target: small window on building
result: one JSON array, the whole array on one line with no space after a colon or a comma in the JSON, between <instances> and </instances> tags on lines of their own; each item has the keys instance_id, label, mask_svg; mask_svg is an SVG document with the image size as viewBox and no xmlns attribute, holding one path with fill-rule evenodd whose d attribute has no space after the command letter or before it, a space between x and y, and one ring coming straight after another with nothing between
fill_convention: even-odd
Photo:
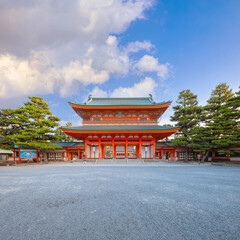
<instances>
[{"instance_id":1,"label":"small window on building","mask_svg":"<svg viewBox=\"0 0 240 240\"><path fill-rule=\"evenodd\" d=\"M147 121L147 118L139 118L140 121Z\"/></svg>"}]
</instances>

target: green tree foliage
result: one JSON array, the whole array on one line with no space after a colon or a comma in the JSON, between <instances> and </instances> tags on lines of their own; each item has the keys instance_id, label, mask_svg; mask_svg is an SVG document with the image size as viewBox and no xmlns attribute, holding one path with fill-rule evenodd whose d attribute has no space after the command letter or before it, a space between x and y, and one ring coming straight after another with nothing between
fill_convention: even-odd
<instances>
[{"instance_id":1,"label":"green tree foliage","mask_svg":"<svg viewBox=\"0 0 240 240\"><path fill-rule=\"evenodd\" d=\"M74 138L62 132L61 128L57 128L56 132L55 136L56 134L56 137L59 142L73 142L74 140ZM66 123L65 127L70 127L73 125L71 124L73 123L69 122L67 123Z\"/></svg>"},{"instance_id":2,"label":"green tree foliage","mask_svg":"<svg viewBox=\"0 0 240 240\"><path fill-rule=\"evenodd\" d=\"M192 147L198 150L205 153L203 160L208 156L210 150L215 149L221 149L221 151L226 153L230 151L226 149L233 145L233 131L235 131L237 126L236 122L238 113L237 112L236 101L233 96L234 95L232 91L226 83L222 83L217 86L212 92L210 97L204 109L202 116L203 123L201 127L196 128L192 131L194 132Z\"/></svg>"},{"instance_id":3,"label":"green tree foliage","mask_svg":"<svg viewBox=\"0 0 240 240\"><path fill-rule=\"evenodd\" d=\"M179 93L179 95L177 101L177 105L173 107L174 111L174 115L171 117L171 121L177 122L176 123L176 125L180 127L180 130L176 133L176 137L173 141L173 145L176 146L184 146L185 148L185 162L188 158L187 153L187 149L191 143L192 141L192 129L198 125L200 121L199 116L201 112L201 108L198 104L197 95L193 94L190 90L184 90Z\"/></svg>"},{"instance_id":4,"label":"green tree foliage","mask_svg":"<svg viewBox=\"0 0 240 240\"><path fill-rule=\"evenodd\" d=\"M17 109L1 109L0 114L0 135L4 136L4 141L3 143L5 148L11 148L15 144L21 148L55 149L59 147L50 142L55 142L57 139L55 135L55 129L58 125L60 120L59 118L54 116L50 111L48 104L40 97L32 96L34 97L29 97L29 101L23 104L25 105Z\"/></svg>"},{"instance_id":5,"label":"green tree foliage","mask_svg":"<svg viewBox=\"0 0 240 240\"><path fill-rule=\"evenodd\" d=\"M221 108L220 113L218 120L222 125L222 130L220 135L218 139L214 142L217 146L217 147L221 149L219 152L227 154L230 154L231 152L228 148L233 147L240 145L240 91L237 91L234 96L230 97L226 102Z\"/></svg>"}]
</instances>

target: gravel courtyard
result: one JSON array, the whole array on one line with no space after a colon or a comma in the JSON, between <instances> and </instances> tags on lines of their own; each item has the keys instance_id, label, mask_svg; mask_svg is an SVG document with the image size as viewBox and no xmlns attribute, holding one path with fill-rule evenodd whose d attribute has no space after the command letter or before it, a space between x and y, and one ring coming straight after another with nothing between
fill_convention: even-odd
<instances>
[{"instance_id":1,"label":"gravel courtyard","mask_svg":"<svg viewBox=\"0 0 240 240\"><path fill-rule=\"evenodd\" d=\"M153 239L190 239L195 240L220 239L240 239L240 168L176 163L162 164L158 166L81 166L77 164L63 163L35 166L0 167L0 240L15 239L25 240L30 239L79 239L86 240L109 239L120 240L131 239L135 240L140 239L148 240Z\"/></svg>"}]
</instances>

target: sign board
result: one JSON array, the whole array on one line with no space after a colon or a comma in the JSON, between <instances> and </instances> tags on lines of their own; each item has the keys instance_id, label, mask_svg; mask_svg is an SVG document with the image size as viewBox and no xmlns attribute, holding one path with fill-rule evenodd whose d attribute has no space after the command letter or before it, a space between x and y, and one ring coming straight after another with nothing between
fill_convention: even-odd
<instances>
[{"instance_id":1,"label":"sign board","mask_svg":"<svg viewBox=\"0 0 240 240\"><path fill-rule=\"evenodd\" d=\"M37 158L37 150L28 150L20 149L20 158Z\"/></svg>"}]
</instances>

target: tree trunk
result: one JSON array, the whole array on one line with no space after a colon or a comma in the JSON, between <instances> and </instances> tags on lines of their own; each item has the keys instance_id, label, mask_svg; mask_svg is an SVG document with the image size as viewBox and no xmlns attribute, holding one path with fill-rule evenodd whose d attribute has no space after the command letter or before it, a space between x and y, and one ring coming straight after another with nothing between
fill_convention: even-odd
<instances>
[{"instance_id":1,"label":"tree trunk","mask_svg":"<svg viewBox=\"0 0 240 240\"><path fill-rule=\"evenodd\" d=\"M184 160L185 162L188 161L188 150L186 145L185 147L185 151Z\"/></svg>"},{"instance_id":2,"label":"tree trunk","mask_svg":"<svg viewBox=\"0 0 240 240\"><path fill-rule=\"evenodd\" d=\"M205 161L207 158L210 152L210 150L207 150L207 151L204 155L201 160L201 162L205 162Z\"/></svg>"}]
</instances>

